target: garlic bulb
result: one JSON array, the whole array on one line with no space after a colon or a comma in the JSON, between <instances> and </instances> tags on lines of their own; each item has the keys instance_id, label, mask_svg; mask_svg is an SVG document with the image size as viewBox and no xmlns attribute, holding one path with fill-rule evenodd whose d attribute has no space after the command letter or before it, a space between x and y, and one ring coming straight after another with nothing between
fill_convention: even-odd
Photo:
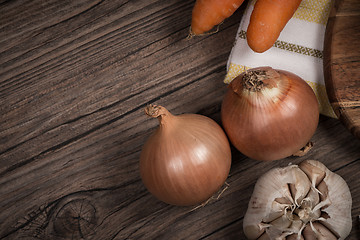
<instances>
[{"instance_id":1,"label":"garlic bulb","mask_svg":"<svg viewBox=\"0 0 360 240\"><path fill-rule=\"evenodd\" d=\"M351 212L352 200L349 188L343 178L332 172L324 165L320 162L313 160L308 160L296 165L292 165L282 168L275 168L267 172L257 181L246 212L243 225L245 235L249 239L292 239L301 240L318 239L322 240L340 239L344 239L349 235L352 225Z\"/></svg>"}]
</instances>

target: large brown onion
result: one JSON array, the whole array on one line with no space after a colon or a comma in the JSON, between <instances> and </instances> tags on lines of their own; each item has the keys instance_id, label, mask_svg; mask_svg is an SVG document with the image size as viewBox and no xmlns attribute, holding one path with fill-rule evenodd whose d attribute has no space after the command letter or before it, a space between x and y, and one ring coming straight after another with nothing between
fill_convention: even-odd
<instances>
[{"instance_id":1,"label":"large brown onion","mask_svg":"<svg viewBox=\"0 0 360 240\"><path fill-rule=\"evenodd\" d=\"M163 107L159 106L149 105L145 110L149 116L158 118L160 125L154 133L149 138L143 147L140 158L140 170L142 179L144 184L151 193L159 199L169 204L187 206L203 203L211 197L223 186L230 171L231 159L230 145L226 136L222 129L216 122L209 118L198 114L184 114L176 116L172 115Z\"/></svg>"},{"instance_id":2,"label":"large brown onion","mask_svg":"<svg viewBox=\"0 0 360 240\"><path fill-rule=\"evenodd\" d=\"M232 144L241 152L245 155L253 159L260 160L275 160L287 157L297 152L308 143L317 128L319 117L319 111L317 99L313 91L307 83L299 77L292 73L286 71L273 69L269 67L259 67L247 71L241 74L230 83L228 91L223 100L221 112L222 123L227 134Z\"/></svg>"}]
</instances>

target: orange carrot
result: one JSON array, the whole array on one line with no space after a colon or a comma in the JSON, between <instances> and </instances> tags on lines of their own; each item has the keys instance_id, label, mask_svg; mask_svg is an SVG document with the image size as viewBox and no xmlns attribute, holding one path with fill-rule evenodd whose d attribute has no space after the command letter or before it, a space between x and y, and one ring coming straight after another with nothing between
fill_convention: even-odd
<instances>
[{"instance_id":1,"label":"orange carrot","mask_svg":"<svg viewBox=\"0 0 360 240\"><path fill-rule=\"evenodd\" d=\"M247 31L247 40L248 44L252 50L256 52L261 53L271 48L280 35L280 33L291 18L299 6L302 0L257 0L250 18L250 22Z\"/></svg>"},{"instance_id":2,"label":"orange carrot","mask_svg":"<svg viewBox=\"0 0 360 240\"><path fill-rule=\"evenodd\" d=\"M210 30L215 26L221 23L225 19L231 16L243 2L245 0L196 0L192 13L191 31L191 35L197 35L202 34Z\"/></svg>"}]
</instances>

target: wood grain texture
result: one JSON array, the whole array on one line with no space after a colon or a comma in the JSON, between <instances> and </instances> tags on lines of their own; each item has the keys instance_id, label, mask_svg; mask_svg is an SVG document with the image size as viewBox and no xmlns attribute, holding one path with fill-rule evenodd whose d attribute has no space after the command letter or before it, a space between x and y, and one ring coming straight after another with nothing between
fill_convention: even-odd
<instances>
[{"instance_id":1,"label":"wood grain texture","mask_svg":"<svg viewBox=\"0 0 360 240\"><path fill-rule=\"evenodd\" d=\"M360 212L360 143L338 120L322 117L313 139L315 146L306 156L265 163L249 159L233 149L232 166L228 181L230 186L221 197L198 209L171 206L161 202L148 193L140 179L138 164L141 147L158 124L157 120L146 117L142 109L149 103L161 104L174 114L197 113L210 117L220 123L220 105L227 87L222 83L226 73L226 64L244 8L239 10L222 24L218 33L186 40L191 20L192 0L106 1L85 0L73 1L31 1L0 1L0 239L244 239L242 221L256 180L271 168L299 162L306 159L317 159L344 178L349 185L353 199L353 228L349 239L359 239L360 235L358 216Z\"/></svg>"},{"instance_id":2,"label":"wood grain texture","mask_svg":"<svg viewBox=\"0 0 360 240\"><path fill-rule=\"evenodd\" d=\"M360 61L360 2L356 0L336 0L327 24L326 35L324 45L324 65L325 81L330 102L336 114L339 118L349 130L353 134L360 139Z\"/></svg>"}]
</instances>

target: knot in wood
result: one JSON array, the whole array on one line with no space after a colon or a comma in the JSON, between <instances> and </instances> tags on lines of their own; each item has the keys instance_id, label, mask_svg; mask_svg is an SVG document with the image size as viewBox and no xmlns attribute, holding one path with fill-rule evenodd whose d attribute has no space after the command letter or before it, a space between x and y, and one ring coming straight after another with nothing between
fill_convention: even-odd
<instances>
[{"instance_id":1,"label":"knot in wood","mask_svg":"<svg viewBox=\"0 0 360 240\"><path fill-rule=\"evenodd\" d=\"M54 223L54 230L56 235L66 238L70 237L72 239L82 239L94 233L94 230L97 225L97 221L96 210L95 206L89 201L85 199L75 199L65 204L58 212L55 218Z\"/></svg>"}]
</instances>

